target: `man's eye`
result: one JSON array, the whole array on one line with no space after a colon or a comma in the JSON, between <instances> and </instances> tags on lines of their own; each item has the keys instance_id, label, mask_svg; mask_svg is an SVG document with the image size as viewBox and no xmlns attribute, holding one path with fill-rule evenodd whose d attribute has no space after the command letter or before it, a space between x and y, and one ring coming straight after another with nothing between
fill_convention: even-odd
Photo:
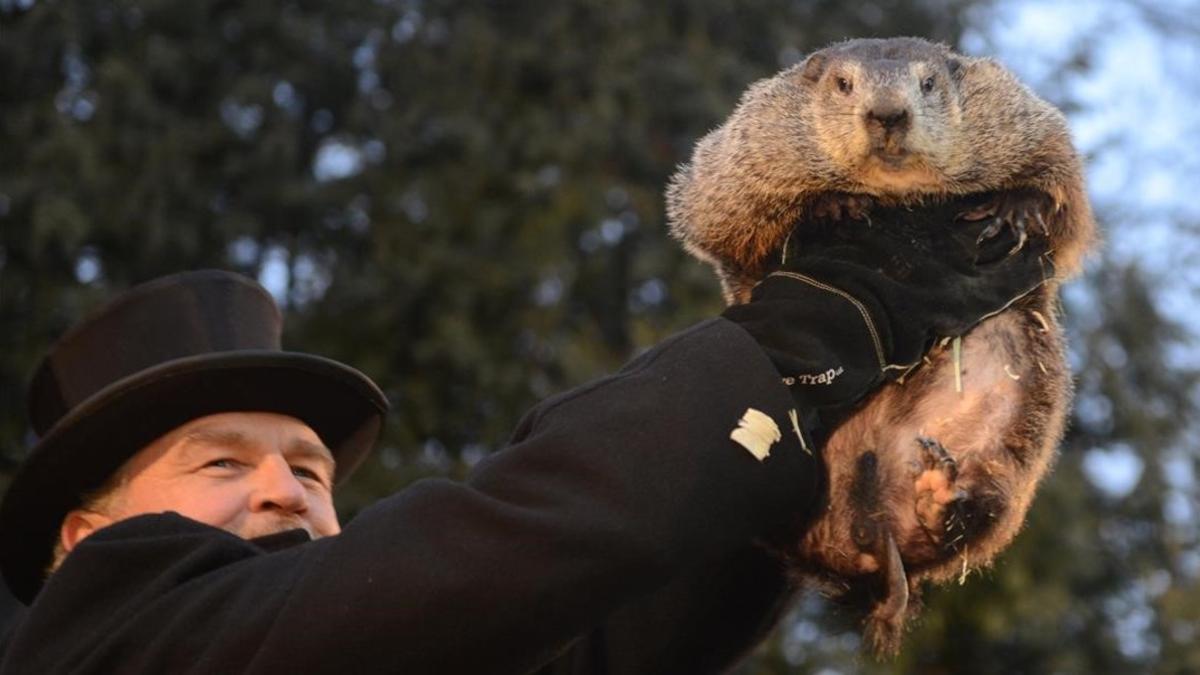
<instances>
[{"instance_id":1,"label":"man's eye","mask_svg":"<svg viewBox=\"0 0 1200 675\"><path fill-rule=\"evenodd\" d=\"M319 474L312 470L301 466L292 466L291 469L294 475L298 477L322 482Z\"/></svg>"},{"instance_id":2,"label":"man's eye","mask_svg":"<svg viewBox=\"0 0 1200 675\"><path fill-rule=\"evenodd\" d=\"M207 468L230 469L236 467L236 461L229 458L220 458L209 461L203 466Z\"/></svg>"}]
</instances>

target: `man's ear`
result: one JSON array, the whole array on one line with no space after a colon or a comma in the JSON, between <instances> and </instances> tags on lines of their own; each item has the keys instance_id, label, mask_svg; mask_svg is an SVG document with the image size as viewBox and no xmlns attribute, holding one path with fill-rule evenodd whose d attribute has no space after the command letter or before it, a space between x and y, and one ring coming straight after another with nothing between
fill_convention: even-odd
<instances>
[{"instance_id":1,"label":"man's ear","mask_svg":"<svg viewBox=\"0 0 1200 675\"><path fill-rule=\"evenodd\" d=\"M106 515L83 509L76 509L66 515L60 529L60 542L64 551L69 552L81 541L95 531L113 523L114 519Z\"/></svg>"}]
</instances>

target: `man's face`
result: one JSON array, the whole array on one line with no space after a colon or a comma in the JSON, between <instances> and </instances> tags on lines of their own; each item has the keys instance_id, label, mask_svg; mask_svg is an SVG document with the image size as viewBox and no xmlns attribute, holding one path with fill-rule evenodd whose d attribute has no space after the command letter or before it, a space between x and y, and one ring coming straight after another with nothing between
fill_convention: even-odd
<instances>
[{"instance_id":1,"label":"man's face","mask_svg":"<svg viewBox=\"0 0 1200 675\"><path fill-rule=\"evenodd\" d=\"M137 453L120 470L120 482L101 513L74 511L64 522L62 535L64 547L69 551L78 541L100 527L136 515L172 511L248 539L296 528L306 529L313 538L337 534L340 530L332 500L333 458L312 429L295 418L272 413L238 412L214 414L191 421L162 437Z\"/></svg>"}]
</instances>

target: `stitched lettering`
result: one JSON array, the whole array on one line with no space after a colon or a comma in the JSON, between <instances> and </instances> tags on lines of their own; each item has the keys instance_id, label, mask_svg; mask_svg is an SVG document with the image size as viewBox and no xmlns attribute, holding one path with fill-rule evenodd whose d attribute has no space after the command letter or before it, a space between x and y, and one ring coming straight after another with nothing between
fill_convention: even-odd
<instances>
[{"instance_id":1,"label":"stitched lettering","mask_svg":"<svg viewBox=\"0 0 1200 675\"><path fill-rule=\"evenodd\" d=\"M844 367L839 366L838 368L825 371L820 373L808 374L802 374L783 378L783 383L788 386L792 386L797 384L804 385L829 385L833 383L836 378L844 373Z\"/></svg>"}]
</instances>

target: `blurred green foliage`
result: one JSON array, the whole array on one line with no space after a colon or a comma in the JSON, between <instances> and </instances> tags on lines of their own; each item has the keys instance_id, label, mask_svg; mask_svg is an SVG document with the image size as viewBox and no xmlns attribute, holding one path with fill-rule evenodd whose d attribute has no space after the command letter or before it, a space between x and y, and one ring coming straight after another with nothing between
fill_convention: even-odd
<instances>
[{"instance_id":1,"label":"blurred green foliage","mask_svg":"<svg viewBox=\"0 0 1200 675\"><path fill-rule=\"evenodd\" d=\"M28 442L22 391L33 364L51 341L103 297L134 282L181 269L215 266L257 275L277 291L288 315L287 347L320 353L358 366L382 385L395 406L383 446L339 498L345 516L424 475L462 476L481 456L500 447L521 413L538 399L614 369L640 349L721 308L715 280L665 235L662 189L695 140L727 114L746 85L836 38L914 34L956 44L976 3L881 2L660 2L578 0L550 3L417 0L252 2L155 0L38 2L0 1L0 427L0 468L10 470ZM1103 673L1200 671L1200 647L1193 646L1200 609L1195 529L1169 517L1172 500L1195 504L1187 485L1166 481L1167 467L1196 462L1185 441L1195 433L1195 370L1167 360L1186 335L1155 308L1155 278L1133 265L1101 262L1068 312L1081 405L1058 468L1035 503L1027 529L992 570L928 594L928 608L897 662L878 665L860 656L854 626L811 594L739 672ZM1142 481L1122 500L1096 489L1082 468L1096 448L1127 448L1142 460Z\"/></svg>"}]
</instances>

